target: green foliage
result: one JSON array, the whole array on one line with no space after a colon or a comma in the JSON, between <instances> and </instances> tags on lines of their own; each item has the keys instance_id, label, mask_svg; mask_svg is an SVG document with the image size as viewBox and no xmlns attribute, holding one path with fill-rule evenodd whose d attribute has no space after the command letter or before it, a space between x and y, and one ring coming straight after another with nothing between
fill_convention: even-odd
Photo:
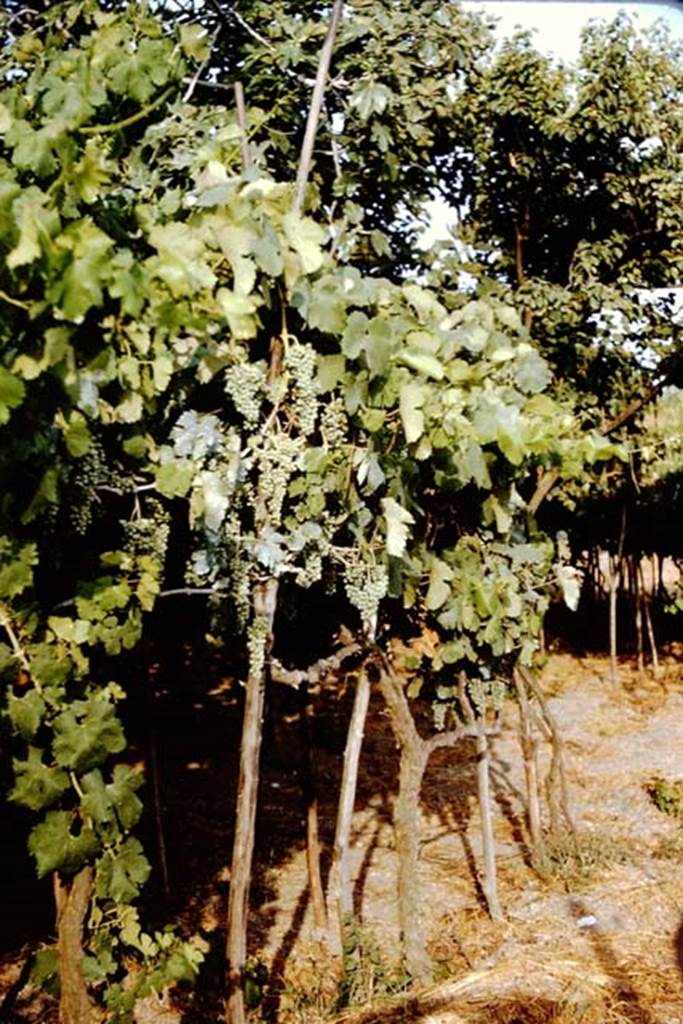
<instances>
[{"instance_id":1,"label":"green foliage","mask_svg":"<svg viewBox=\"0 0 683 1024\"><path fill-rule=\"evenodd\" d=\"M343 949L344 969L343 980L338 997L338 1008L365 1006L379 999L398 995L406 989L410 979L400 963L391 963L378 944L376 937L354 917L346 922L343 939Z\"/></svg>"},{"instance_id":2,"label":"green foliage","mask_svg":"<svg viewBox=\"0 0 683 1024\"><path fill-rule=\"evenodd\" d=\"M72 831L73 817L68 811L53 810L48 812L43 822L34 828L29 839L29 848L35 859L39 878L57 869L67 875L75 873L97 853L100 844L94 830L84 827L77 835Z\"/></svg>"},{"instance_id":3,"label":"green foliage","mask_svg":"<svg viewBox=\"0 0 683 1024\"><path fill-rule=\"evenodd\" d=\"M683 784L679 781L670 781L658 776L648 782L645 788L648 795L659 811L683 821Z\"/></svg>"},{"instance_id":4,"label":"green foliage","mask_svg":"<svg viewBox=\"0 0 683 1024\"><path fill-rule=\"evenodd\" d=\"M541 855L535 864L536 869L542 877L548 881L559 881L567 892L581 891L601 869L616 864L628 863L631 853L628 845L607 834L588 832L582 832L577 834L569 833L553 836L548 839Z\"/></svg>"}]
</instances>

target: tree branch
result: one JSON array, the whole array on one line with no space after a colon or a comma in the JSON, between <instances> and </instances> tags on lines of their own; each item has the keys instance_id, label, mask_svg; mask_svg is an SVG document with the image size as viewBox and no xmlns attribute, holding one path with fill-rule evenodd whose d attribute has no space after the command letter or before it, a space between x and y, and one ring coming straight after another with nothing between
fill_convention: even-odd
<instances>
[{"instance_id":1,"label":"tree branch","mask_svg":"<svg viewBox=\"0 0 683 1024\"><path fill-rule=\"evenodd\" d=\"M25 671L30 673L30 663L20 643L17 635L14 629L9 612L0 605L0 625L4 628L9 640L14 655L20 663Z\"/></svg>"},{"instance_id":2,"label":"tree branch","mask_svg":"<svg viewBox=\"0 0 683 1024\"><path fill-rule=\"evenodd\" d=\"M171 85L166 89L153 101L145 107L130 116L119 121L109 124L98 124L84 127L78 129L79 133L83 135L110 134L125 129L142 120L162 105L168 99L172 96L176 89L176 85Z\"/></svg>"},{"instance_id":3,"label":"tree branch","mask_svg":"<svg viewBox=\"0 0 683 1024\"><path fill-rule=\"evenodd\" d=\"M241 14L235 9L233 5L223 0L209 0L210 4L220 17L224 18L226 12L256 41L261 45L270 51L274 50L273 45L247 22Z\"/></svg>"},{"instance_id":4,"label":"tree branch","mask_svg":"<svg viewBox=\"0 0 683 1024\"><path fill-rule=\"evenodd\" d=\"M194 588L190 586L185 588L177 588L161 591L156 597L163 598L174 596L184 596L213 595L228 593L225 589L208 587L204 588L200 587Z\"/></svg>"},{"instance_id":5,"label":"tree branch","mask_svg":"<svg viewBox=\"0 0 683 1024\"><path fill-rule=\"evenodd\" d=\"M628 406L612 419L603 424L599 431L602 436L608 436L619 428L656 397L670 380L670 376L666 373L662 378L649 388L645 394L633 400ZM559 470L551 470L542 476L527 506L529 512L535 514L541 504L561 477Z\"/></svg>"},{"instance_id":6,"label":"tree branch","mask_svg":"<svg viewBox=\"0 0 683 1024\"><path fill-rule=\"evenodd\" d=\"M428 756L438 749L452 746L465 739L476 738L478 734L476 726L468 725L451 730L442 733L438 733L423 741ZM495 727L485 729L485 735L488 737L496 737L501 735L500 728Z\"/></svg>"},{"instance_id":7,"label":"tree branch","mask_svg":"<svg viewBox=\"0 0 683 1024\"><path fill-rule=\"evenodd\" d=\"M300 670L288 670L276 659L272 659L270 665L270 677L273 681L298 689L302 684L315 685L326 675L339 669L344 661L350 657L361 652L362 648L360 644L353 642L342 647L333 655L320 659L306 669Z\"/></svg>"}]
</instances>

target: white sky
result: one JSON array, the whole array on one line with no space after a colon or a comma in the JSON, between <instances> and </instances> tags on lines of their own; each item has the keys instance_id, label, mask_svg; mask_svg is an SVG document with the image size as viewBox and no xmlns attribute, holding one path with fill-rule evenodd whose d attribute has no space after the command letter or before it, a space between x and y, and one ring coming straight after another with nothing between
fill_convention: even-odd
<instances>
[{"instance_id":1,"label":"white sky","mask_svg":"<svg viewBox=\"0 0 683 1024\"><path fill-rule=\"evenodd\" d=\"M590 19L611 20L621 9L637 17L639 25L645 29L660 18L668 25L673 36L683 40L683 4L677 0L661 0L657 2L640 2L633 0L618 2L601 2L595 0L516 0L464 0L464 8L472 10L481 10L499 19L499 30L503 36L511 35L517 25L534 31L534 41L539 49L552 53L565 60L573 60L578 56L580 31Z\"/></svg>"},{"instance_id":2,"label":"white sky","mask_svg":"<svg viewBox=\"0 0 683 1024\"><path fill-rule=\"evenodd\" d=\"M612 20L621 9L636 17L641 28L651 27L659 18L668 25L673 38L683 42L683 0L628 0L620 2L601 2L597 0L462 0L466 9L482 11L499 19L499 32L502 39L512 34L517 26L533 30L535 43L539 50L551 53L566 61L575 61L579 52L581 30L591 19ZM448 227L455 223L455 211L440 200L425 204L431 223L420 237L419 244L428 249L434 242L449 239Z\"/></svg>"}]
</instances>

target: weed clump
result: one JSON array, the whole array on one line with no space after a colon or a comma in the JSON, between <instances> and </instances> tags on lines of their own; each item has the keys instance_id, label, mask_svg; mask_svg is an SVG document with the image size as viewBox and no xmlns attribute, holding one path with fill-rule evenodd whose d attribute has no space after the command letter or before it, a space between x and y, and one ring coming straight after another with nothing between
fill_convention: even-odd
<instances>
[{"instance_id":1,"label":"weed clump","mask_svg":"<svg viewBox=\"0 0 683 1024\"><path fill-rule=\"evenodd\" d=\"M577 833L567 831L550 837L546 841L540 855L536 857L534 866L542 879L547 882L558 881L563 883L567 892L576 891L592 880L598 872L614 864L624 863L629 860L629 852L624 843L602 833L583 832Z\"/></svg>"},{"instance_id":2,"label":"weed clump","mask_svg":"<svg viewBox=\"0 0 683 1024\"><path fill-rule=\"evenodd\" d=\"M660 776L654 776L645 786L646 792L657 809L668 816L674 817L683 825L683 781L669 781Z\"/></svg>"}]
</instances>

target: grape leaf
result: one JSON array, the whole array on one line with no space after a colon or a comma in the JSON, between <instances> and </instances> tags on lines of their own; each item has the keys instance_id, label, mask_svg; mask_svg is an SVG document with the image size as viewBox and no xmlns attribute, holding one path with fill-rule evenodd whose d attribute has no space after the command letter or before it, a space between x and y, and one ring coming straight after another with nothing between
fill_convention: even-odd
<instances>
[{"instance_id":1,"label":"grape leaf","mask_svg":"<svg viewBox=\"0 0 683 1024\"><path fill-rule=\"evenodd\" d=\"M21 405L25 394L25 385L21 379L13 375L4 367L0 366L0 426L9 420L11 410Z\"/></svg>"},{"instance_id":2,"label":"grape leaf","mask_svg":"<svg viewBox=\"0 0 683 1024\"><path fill-rule=\"evenodd\" d=\"M5 564L0 563L0 598L12 598L17 596L33 584L32 566L36 564L38 560L37 546L32 543L23 546L17 551L9 548L10 557ZM0 556L5 556L5 551L0 546ZM0 538L0 542L5 538Z\"/></svg>"},{"instance_id":3,"label":"grape leaf","mask_svg":"<svg viewBox=\"0 0 683 1024\"><path fill-rule=\"evenodd\" d=\"M156 485L159 492L167 498L181 497L187 494L191 486L195 472L195 467L193 461L186 459L178 459L167 462L156 470Z\"/></svg>"},{"instance_id":4,"label":"grape leaf","mask_svg":"<svg viewBox=\"0 0 683 1024\"><path fill-rule=\"evenodd\" d=\"M305 274L312 274L322 266L324 258L322 248L325 237L324 229L310 218L304 218L294 211L290 211L283 216L283 226L286 238L292 248L300 256L302 268Z\"/></svg>"},{"instance_id":5,"label":"grape leaf","mask_svg":"<svg viewBox=\"0 0 683 1024\"><path fill-rule=\"evenodd\" d=\"M42 751L38 748L30 746L26 760L14 759L15 784L8 796L12 801L36 811L51 806L69 787L69 778L67 773L62 769L45 765L42 760Z\"/></svg>"},{"instance_id":6,"label":"grape leaf","mask_svg":"<svg viewBox=\"0 0 683 1024\"><path fill-rule=\"evenodd\" d=\"M38 876L42 877L55 870L70 874L77 872L82 866L96 855L100 847L99 841L93 830L83 827L77 836L70 831L73 822L72 815L67 811L49 811L45 821L34 828L29 837L28 846L36 862Z\"/></svg>"},{"instance_id":7,"label":"grape leaf","mask_svg":"<svg viewBox=\"0 0 683 1024\"><path fill-rule=\"evenodd\" d=\"M31 740L39 728L45 709L45 702L36 689L32 689L21 698L10 695L8 703L8 713L14 728L24 740Z\"/></svg>"},{"instance_id":8,"label":"grape leaf","mask_svg":"<svg viewBox=\"0 0 683 1024\"><path fill-rule=\"evenodd\" d=\"M427 391L422 385L412 382L401 387L399 402L399 408L407 443L412 443L418 440L422 436L424 429L424 415L422 409L427 396Z\"/></svg>"},{"instance_id":9,"label":"grape leaf","mask_svg":"<svg viewBox=\"0 0 683 1024\"><path fill-rule=\"evenodd\" d=\"M389 556L400 557L404 554L410 532L409 528L415 521L414 516L391 497L382 499L382 503L387 529L386 548Z\"/></svg>"},{"instance_id":10,"label":"grape leaf","mask_svg":"<svg viewBox=\"0 0 683 1024\"><path fill-rule=\"evenodd\" d=\"M77 701L73 703L70 710L65 710L55 719L54 728L53 753L58 764L79 772L84 772L104 762L109 754L118 753L125 747L125 739L121 724L116 717L114 708L106 695L99 694L86 701Z\"/></svg>"},{"instance_id":11,"label":"grape leaf","mask_svg":"<svg viewBox=\"0 0 683 1024\"><path fill-rule=\"evenodd\" d=\"M430 570L429 585L425 599L425 606L429 611L434 611L442 607L451 594L450 582L453 578L453 571L444 561L434 558Z\"/></svg>"},{"instance_id":12,"label":"grape leaf","mask_svg":"<svg viewBox=\"0 0 683 1024\"><path fill-rule=\"evenodd\" d=\"M96 893L101 898L108 898L120 903L129 903L139 895L140 888L147 880L151 870L150 865L144 854L141 843L136 838L128 838L116 852L103 858L98 867L96 881Z\"/></svg>"}]
</instances>

